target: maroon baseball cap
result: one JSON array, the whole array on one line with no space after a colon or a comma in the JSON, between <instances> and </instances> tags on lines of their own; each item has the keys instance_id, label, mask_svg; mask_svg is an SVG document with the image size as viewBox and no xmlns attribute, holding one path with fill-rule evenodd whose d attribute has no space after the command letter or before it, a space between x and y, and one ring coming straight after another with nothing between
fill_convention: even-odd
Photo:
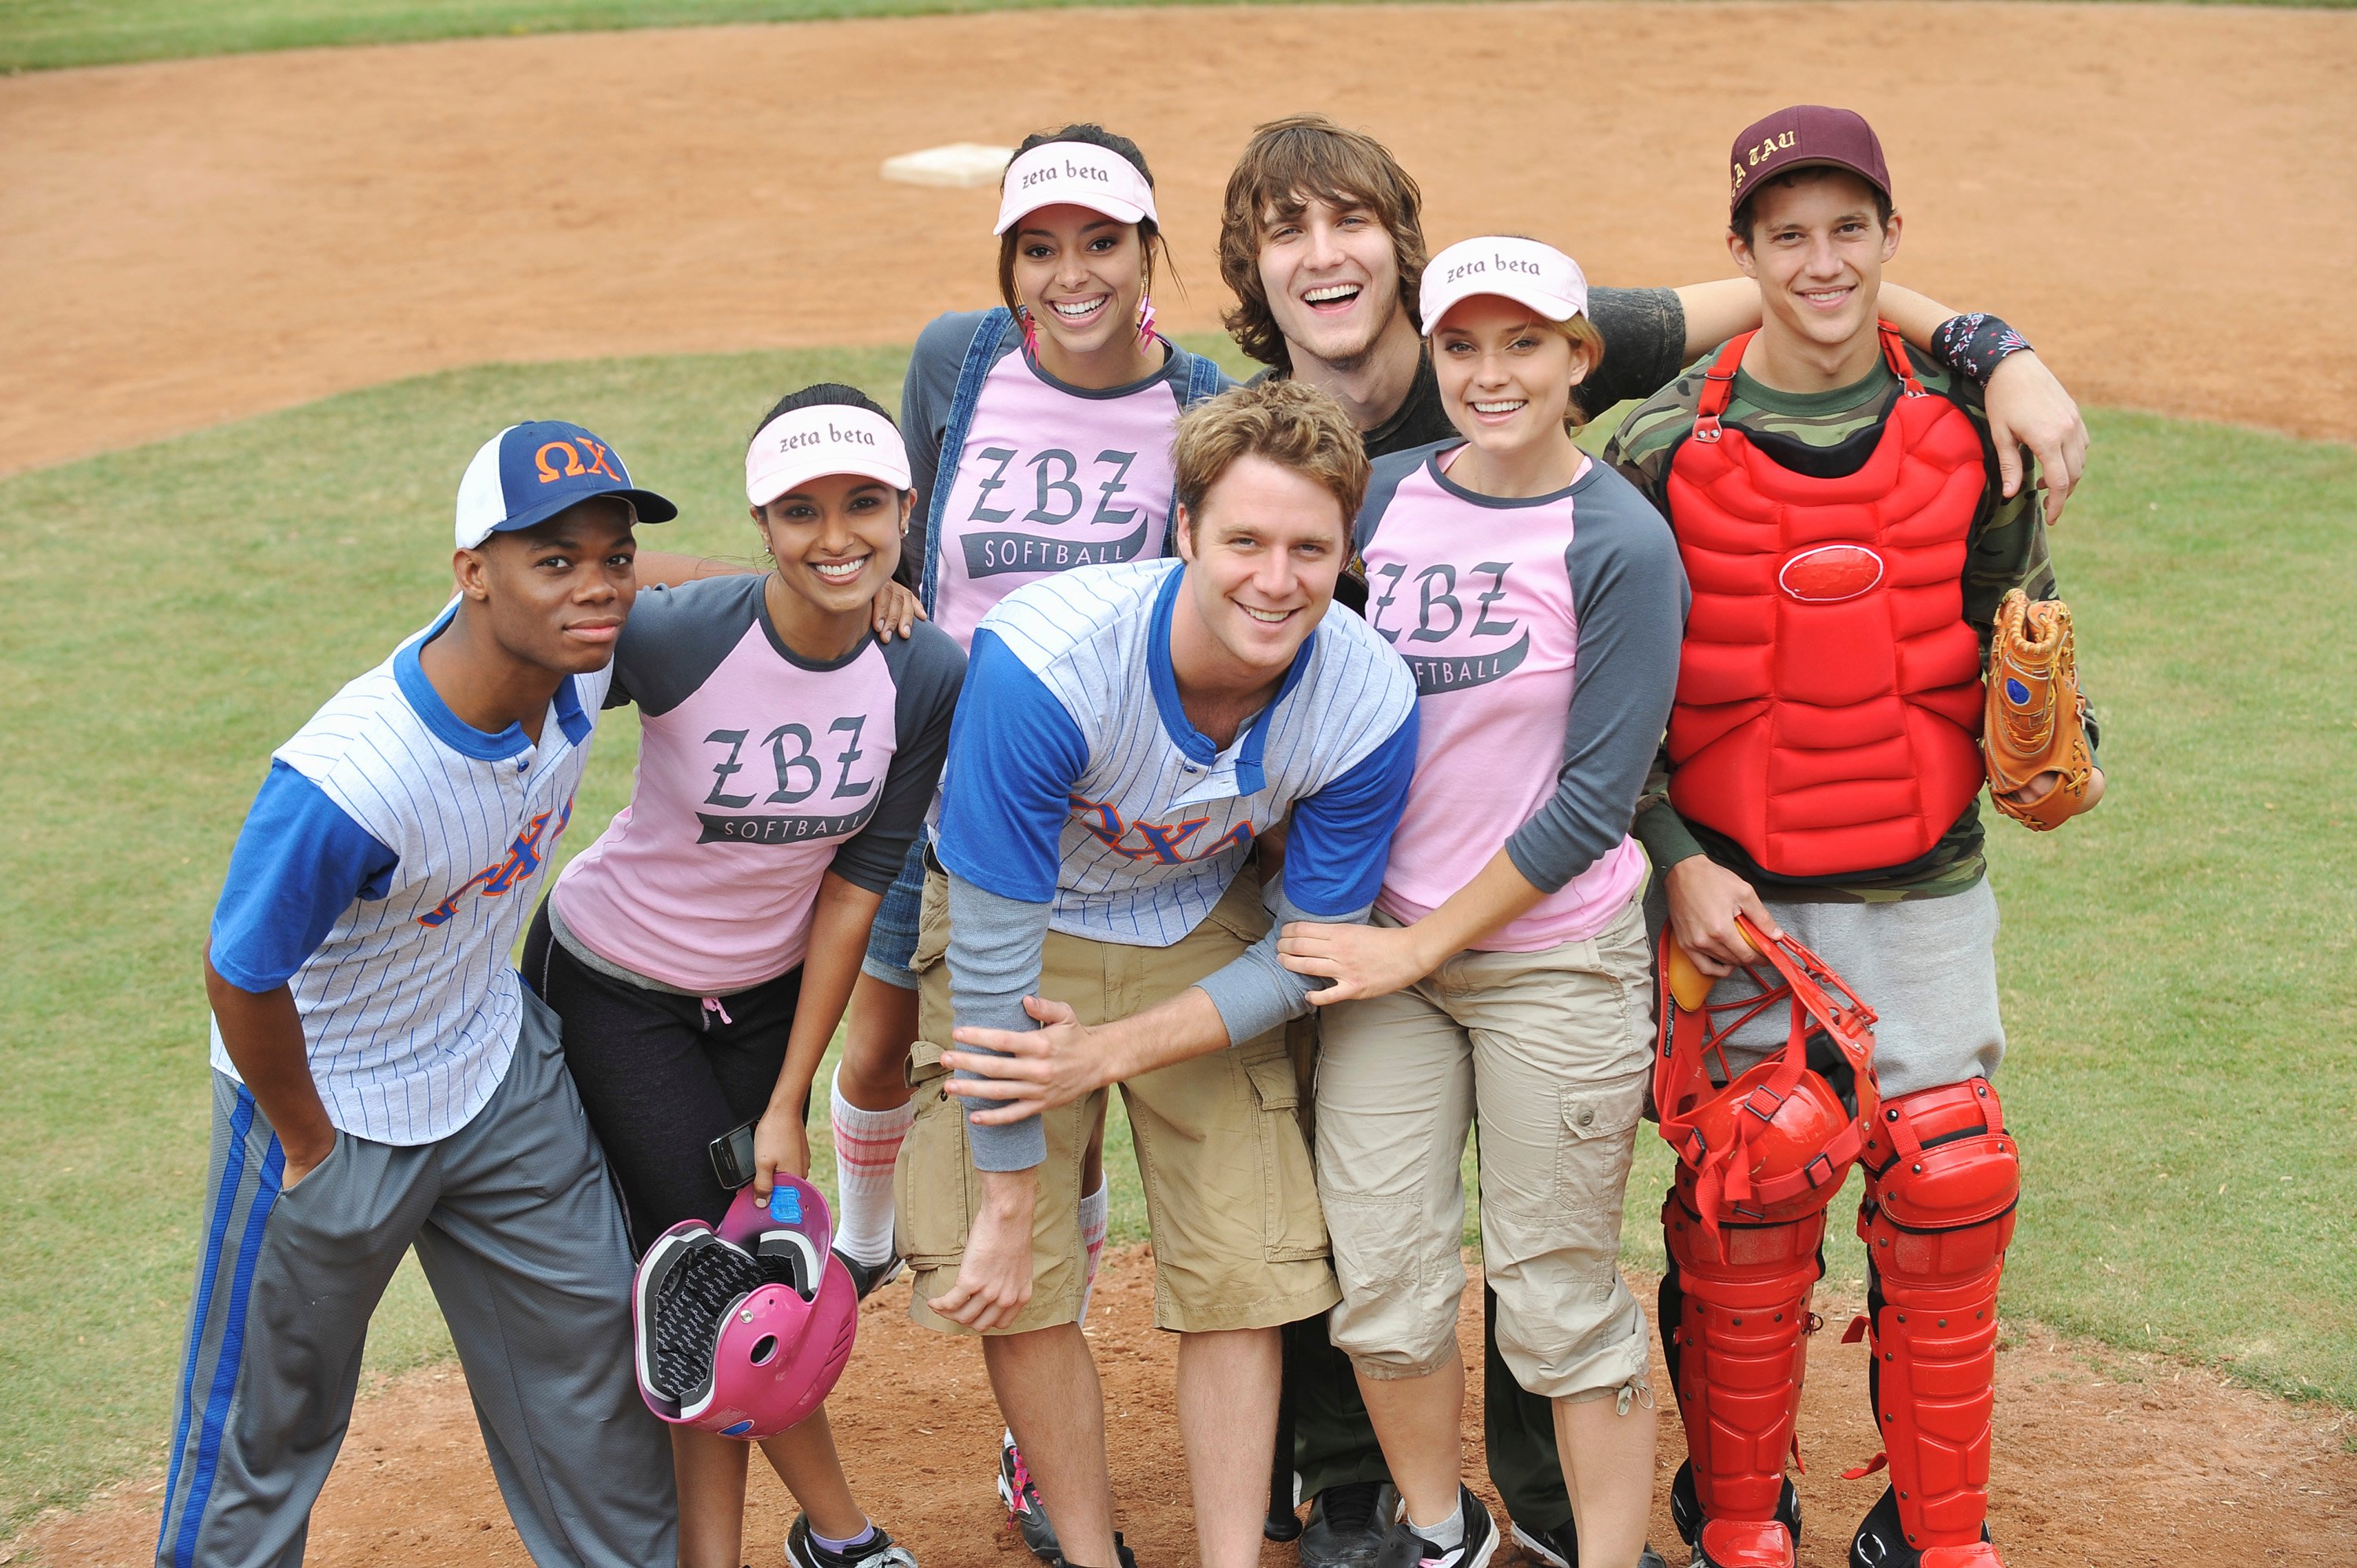
<instances>
[{"instance_id":1,"label":"maroon baseball cap","mask_svg":"<svg viewBox=\"0 0 2357 1568\"><path fill-rule=\"evenodd\" d=\"M1778 111L1751 124L1736 138L1730 155L1732 175L1730 218L1749 193L1769 177L1803 166L1829 166L1846 169L1869 182L1888 199L1891 198L1890 179L1879 142L1867 120L1853 111L1817 105L1796 105Z\"/></svg>"}]
</instances>

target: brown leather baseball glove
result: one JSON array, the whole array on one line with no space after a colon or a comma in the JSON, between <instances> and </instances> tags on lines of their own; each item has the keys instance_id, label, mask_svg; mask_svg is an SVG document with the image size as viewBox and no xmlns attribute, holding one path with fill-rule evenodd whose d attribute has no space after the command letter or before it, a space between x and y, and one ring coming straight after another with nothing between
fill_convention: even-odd
<instances>
[{"instance_id":1,"label":"brown leather baseball glove","mask_svg":"<svg viewBox=\"0 0 2357 1568\"><path fill-rule=\"evenodd\" d=\"M1986 692L1984 746L1989 787L1996 808L2036 831L2050 831L2086 808L2086 793L2094 769L2083 723L2083 706L2076 678L2074 644L2069 609L2060 601L2031 602L2017 588L2004 596L1996 617ZM2033 805L2022 805L2007 798L2050 770L2062 775L2060 783Z\"/></svg>"}]
</instances>

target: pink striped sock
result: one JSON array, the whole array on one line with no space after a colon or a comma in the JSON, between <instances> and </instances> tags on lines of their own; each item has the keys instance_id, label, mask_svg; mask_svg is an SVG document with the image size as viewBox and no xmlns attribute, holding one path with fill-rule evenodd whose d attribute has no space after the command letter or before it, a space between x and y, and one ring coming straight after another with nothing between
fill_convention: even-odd
<instances>
[{"instance_id":1,"label":"pink striped sock","mask_svg":"<svg viewBox=\"0 0 2357 1568\"><path fill-rule=\"evenodd\" d=\"M1078 1321L1084 1324L1109 1226L1109 1185L1102 1178L1097 1189L1082 1200L1079 1208L1081 1237L1085 1251L1085 1266L1083 1296Z\"/></svg>"},{"instance_id":2,"label":"pink striped sock","mask_svg":"<svg viewBox=\"0 0 2357 1568\"><path fill-rule=\"evenodd\" d=\"M830 1119L837 1168L838 1195L834 1244L848 1257L868 1266L882 1264L893 1255L893 1172L898 1152L914 1117L911 1103L886 1111L869 1111L852 1105L839 1090L840 1067L831 1091Z\"/></svg>"}]
</instances>

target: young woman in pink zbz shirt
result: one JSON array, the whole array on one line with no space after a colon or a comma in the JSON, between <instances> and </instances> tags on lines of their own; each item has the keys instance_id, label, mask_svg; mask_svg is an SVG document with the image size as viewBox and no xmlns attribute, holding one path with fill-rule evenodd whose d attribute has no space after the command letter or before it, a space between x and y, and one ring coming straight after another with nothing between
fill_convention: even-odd
<instances>
[{"instance_id":1,"label":"young woman in pink zbz shirt","mask_svg":"<svg viewBox=\"0 0 2357 1568\"><path fill-rule=\"evenodd\" d=\"M683 1220L719 1221L732 1202L708 1152L713 1142L754 1122L753 1190L765 1202L779 1171L808 1176L804 1118L814 1074L849 999L877 909L920 828L937 784L964 656L931 626L888 641L873 622L875 597L898 564L910 499L904 444L886 413L855 388L823 383L788 396L766 415L746 455L747 500L774 569L642 589L617 645L608 703L635 703L642 726L631 800L563 873L526 937L523 973L563 1020L565 1063L626 1199L636 1252ZM803 1509L784 1542L788 1568L915 1568L909 1554L867 1520L849 1490L823 1409L759 1445ZM750 1443L682 1424L672 1426L683 1568L737 1568Z\"/></svg>"},{"instance_id":2,"label":"young woman in pink zbz shirt","mask_svg":"<svg viewBox=\"0 0 2357 1568\"><path fill-rule=\"evenodd\" d=\"M931 620L964 649L982 617L1016 587L1078 565L1157 558L1168 553L1173 498L1172 439L1180 410L1230 384L1216 366L1155 332L1152 294L1158 259L1168 266L1146 161L1133 142L1092 124L1028 137L1006 170L997 220L999 308L941 316L920 334L908 373L901 411L918 499L904 572ZM831 1103L840 1176L838 1246L866 1282L880 1283L897 1271L891 1182L895 1155L912 1118L904 1068L917 1032L917 977L912 966L924 868L920 843L879 911L854 1003ZM1028 1547L1053 1562L1058 1544L1010 1437L1003 1440L998 1488ZM1100 1134L1089 1148L1077 1222L1092 1273L1106 1227Z\"/></svg>"},{"instance_id":3,"label":"young woman in pink zbz shirt","mask_svg":"<svg viewBox=\"0 0 2357 1568\"><path fill-rule=\"evenodd\" d=\"M1480 238L1448 248L1423 273L1422 312L1443 403L1460 436L1378 460L1354 541L1368 580L1367 620L1410 664L1420 693L1418 764L1371 926L1289 926L1279 947L1290 969L1337 982L1324 992L1315 1158L1343 1299L1329 1319L1333 1343L1350 1356L1404 1509L1381 1560L1479 1568L1500 1543L1496 1523L1461 1481L1463 1372L1455 1328L1462 1289L1460 1159L1469 1125L1479 1119L1483 1269L1497 1295L1496 1339L1518 1382L1550 1401L1584 1568L1631 1568L1646 1548L1655 1428L1645 1316L1616 1269L1621 1207L1650 1063L1652 1015L1641 852L1627 832L1673 698L1685 585L1668 528L1631 485L1575 446L1566 427L1570 387L1594 368L1599 349L1578 267L1562 252L1526 239Z\"/></svg>"}]
</instances>

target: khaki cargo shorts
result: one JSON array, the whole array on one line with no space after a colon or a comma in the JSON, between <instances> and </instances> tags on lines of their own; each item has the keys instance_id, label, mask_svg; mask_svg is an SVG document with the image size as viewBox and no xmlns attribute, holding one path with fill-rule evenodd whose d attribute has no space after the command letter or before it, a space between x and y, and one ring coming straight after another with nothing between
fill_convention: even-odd
<instances>
[{"instance_id":1,"label":"khaki cargo shorts","mask_svg":"<svg viewBox=\"0 0 2357 1568\"><path fill-rule=\"evenodd\" d=\"M1121 1084L1142 1177L1156 1271L1156 1326L1168 1330L1201 1332L1275 1326L1324 1312L1340 1299L1300 1114L1300 1090L1281 1028L1239 1045L1152 1071ZM951 1029L947 878L935 869L927 875L913 964L920 979L919 1037L908 1069L918 1109L896 1166L897 1245L913 1273L912 1319L941 1331L972 1332L934 1314L927 1303L952 1288L982 1188L968 1147L963 1101L943 1091ZM1104 1023L1165 1001L1226 963L1264 932L1268 923L1248 866L1196 930L1168 949L1097 942L1050 930L1045 941L1040 994L1072 1005L1083 1025ZM1005 1333L1024 1333L1078 1320L1085 1273L1077 1214L1083 1153L1105 1101L1102 1091L1044 1116L1048 1155L1039 1169L1033 1235L1034 1295Z\"/></svg>"},{"instance_id":2,"label":"khaki cargo shorts","mask_svg":"<svg viewBox=\"0 0 2357 1568\"><path fill-rule=\"evenodd\" d=\"M1653 1048L1650 954L1640 906L1633 901L1596 937L1534 952L1463 951L1411 988L1324 1009L1317 1096L1317 1163L1344 1301L1329 1320L1331 1339L1366 1377L1426 1376L1459 1354L1456 1330L1466 1275L1459 1248L1465 1201L1459 1163L1469 1127L1479 1122L1481 1258L1495 1295L1497 1348L1521 1387L1544 1397L1581 1401L1646 1384L1650 1351L1644 1316L1617 1267L1623 1205Z\"/></svg>"}]
</instances>

